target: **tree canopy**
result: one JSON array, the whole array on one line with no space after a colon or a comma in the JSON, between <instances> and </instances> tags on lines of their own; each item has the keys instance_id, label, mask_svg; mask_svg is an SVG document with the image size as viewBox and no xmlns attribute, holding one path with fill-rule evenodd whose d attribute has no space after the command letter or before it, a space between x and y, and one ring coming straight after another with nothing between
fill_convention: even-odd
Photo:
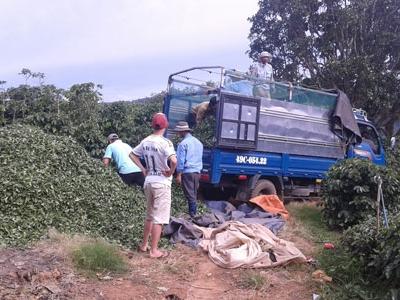
<instances>
[{"instance_id":1,"label":"tree canopy","mask_svg":"<svg viewBox=\"0 0 400 300\"><path fill-rule=\"evenodd\" d=\"M267 50L274 54L273 63L277 79L299 82L320 88L339 88L348 94L354 106L364 108L379 126L384 126L391 135L394 123L400 116L400 84L400 1L396 0L259 0L259 11L249 19L252 24L249 37L250 41L250 57L255 58L260 51Z\"/></svg>"}]
</instances>

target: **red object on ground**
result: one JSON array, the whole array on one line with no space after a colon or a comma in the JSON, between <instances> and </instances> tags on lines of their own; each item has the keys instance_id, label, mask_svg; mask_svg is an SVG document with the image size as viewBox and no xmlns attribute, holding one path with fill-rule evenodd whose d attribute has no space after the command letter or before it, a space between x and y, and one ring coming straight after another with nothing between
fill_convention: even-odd
<instances>
[{"instance_id":1,"label":"red object on ground","mask_svg":"<svg viewBox=\"0 0 400 300\"><path fill-rule=\"evenodd\" d=\"M330 243L324 243L324 249L334 249L335 248L334 244Z\"/></svg>"}]
</instances>

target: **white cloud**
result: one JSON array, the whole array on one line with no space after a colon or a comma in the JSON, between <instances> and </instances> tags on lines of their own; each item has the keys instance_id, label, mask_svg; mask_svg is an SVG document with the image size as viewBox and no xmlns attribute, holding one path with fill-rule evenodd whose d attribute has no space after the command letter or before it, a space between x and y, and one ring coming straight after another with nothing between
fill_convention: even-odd
<instances>
[{"instance_id":1,"label":"white cloud","mask_svg":"<svg viewBox=\"0 0 400 300\"><path fill-rule=\"evenodd\" d=\"M221 65L241 69L247 68L249 60L245 52L248 48L248 37L250 24L246 19L255 14L258 8L257 0L71 0L0 0L0 80L8 80L8 86L19 84L23 80L16 74L24 67L46 74L46 82L66 88L75 83L91 81L105 85L103 91L105 100L129 99L148 96L152 93L165 89L168 74L193 66L206 65Z\"/></svg>"},{"instance_id":2,"label":"white cloud","mask_svg":"<svg viewBox=\"0 0 400 300\"><path fill-rule=\"evenodd\" d=\"M247 19L257 11L257 0L201 0L133 0L100 1L96 0L36 0L3 0L0 4L0 39L3 44L0 57L1 72L16 72L26 65L35 70L67 66L129 60L142 60L155 56L165 59L171 56L195 55L199 53L215 51L228 48L246 49L249 26Z\"/></svg>"}]
</instances>

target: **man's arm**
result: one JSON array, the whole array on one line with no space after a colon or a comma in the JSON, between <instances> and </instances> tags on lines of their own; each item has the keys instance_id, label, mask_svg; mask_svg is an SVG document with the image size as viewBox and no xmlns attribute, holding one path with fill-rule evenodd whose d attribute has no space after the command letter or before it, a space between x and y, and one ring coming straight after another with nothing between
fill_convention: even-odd
<instances>
[{"instance_id":1,"label":"man's arm","mask_svg":"<svg viewBox=\"0 0 400 300\"><path fill-rule=\"evenodd\" d=\"M108 167L110 163L111 159L109 158L103 158L102 160L105 167Z\"/></svg>"},{"instance_id":2,"label":"man's arm","mask_svg":"<svg viewBox=\"0 0 400 300\"><path fill-rule=\"evenodd\" d=\"M183 145L181 144L179 144L177 150L177 155L176 160L177 158L177 168L176 166L177 171L176 182L179 184L181 184L181 175L183 171L184 167L184 163L186 159L186 152Z\"/></svg>"},{"instance_id":3,"label":"man's arm","mask_svg":"<svg viewBox=\"0 0 400 300\"><path fill-rule=\"evenodd\" d=\"M112 149L111 144L107 146L105 153L102 160L105 167L108 167L111 161L112 156L113 152L112 154Z\"/></svg>"},{"instance_id":4,"label":"man's arm","mask_svg":"<svg viewBox=\"0 0 400 300\"><path fill-rule=\"evenodd\" d=\"M136 155L132 152L129 155L130 159L139 167L145 177L147 176L147 171L142 164L140 160L140 157Z\"/></svg>"},{"instance_id":5,"label":"man's arm","mask_svg":"<svg viewBox=\"0 0 400 300\"><path fill-rule=\"evenodd\" d=\"M176 154L172 154L168 159L170 167L169 166L169 170L162 171L162 173L165 177L169 177L173 175L175 171L177 165L177 161Z\"/></svg>"},{"instance_id":6,"label":"man's arm","mask_svg":"<svg viewBox=\"0 0 400 300\"><path fill-rule=\"evenodd\" d=\"M167 172L169 173L167 177L168 177L174 174L177 164L177 158L175 154L174 154L170 156L168 160L170 161L170 170Z\"/></svg>"}]
</instances>

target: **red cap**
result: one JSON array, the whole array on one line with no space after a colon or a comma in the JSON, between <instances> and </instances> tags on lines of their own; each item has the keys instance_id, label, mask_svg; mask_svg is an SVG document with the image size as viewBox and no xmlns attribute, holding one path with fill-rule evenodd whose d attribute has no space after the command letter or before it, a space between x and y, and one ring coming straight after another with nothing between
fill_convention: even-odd
<instances>
[{"instance_id":1,"label":"red cap","mask_svg":"<svg viewBox=\"0 0 400 300\"><path fill-rule=\"evenodd\" d=\"M153 115L152 122L152 128L156 130L165 129L163 128L168 128L168 121L166 115L162 113L157 113Z\"/></svg>"}]
</instances>

